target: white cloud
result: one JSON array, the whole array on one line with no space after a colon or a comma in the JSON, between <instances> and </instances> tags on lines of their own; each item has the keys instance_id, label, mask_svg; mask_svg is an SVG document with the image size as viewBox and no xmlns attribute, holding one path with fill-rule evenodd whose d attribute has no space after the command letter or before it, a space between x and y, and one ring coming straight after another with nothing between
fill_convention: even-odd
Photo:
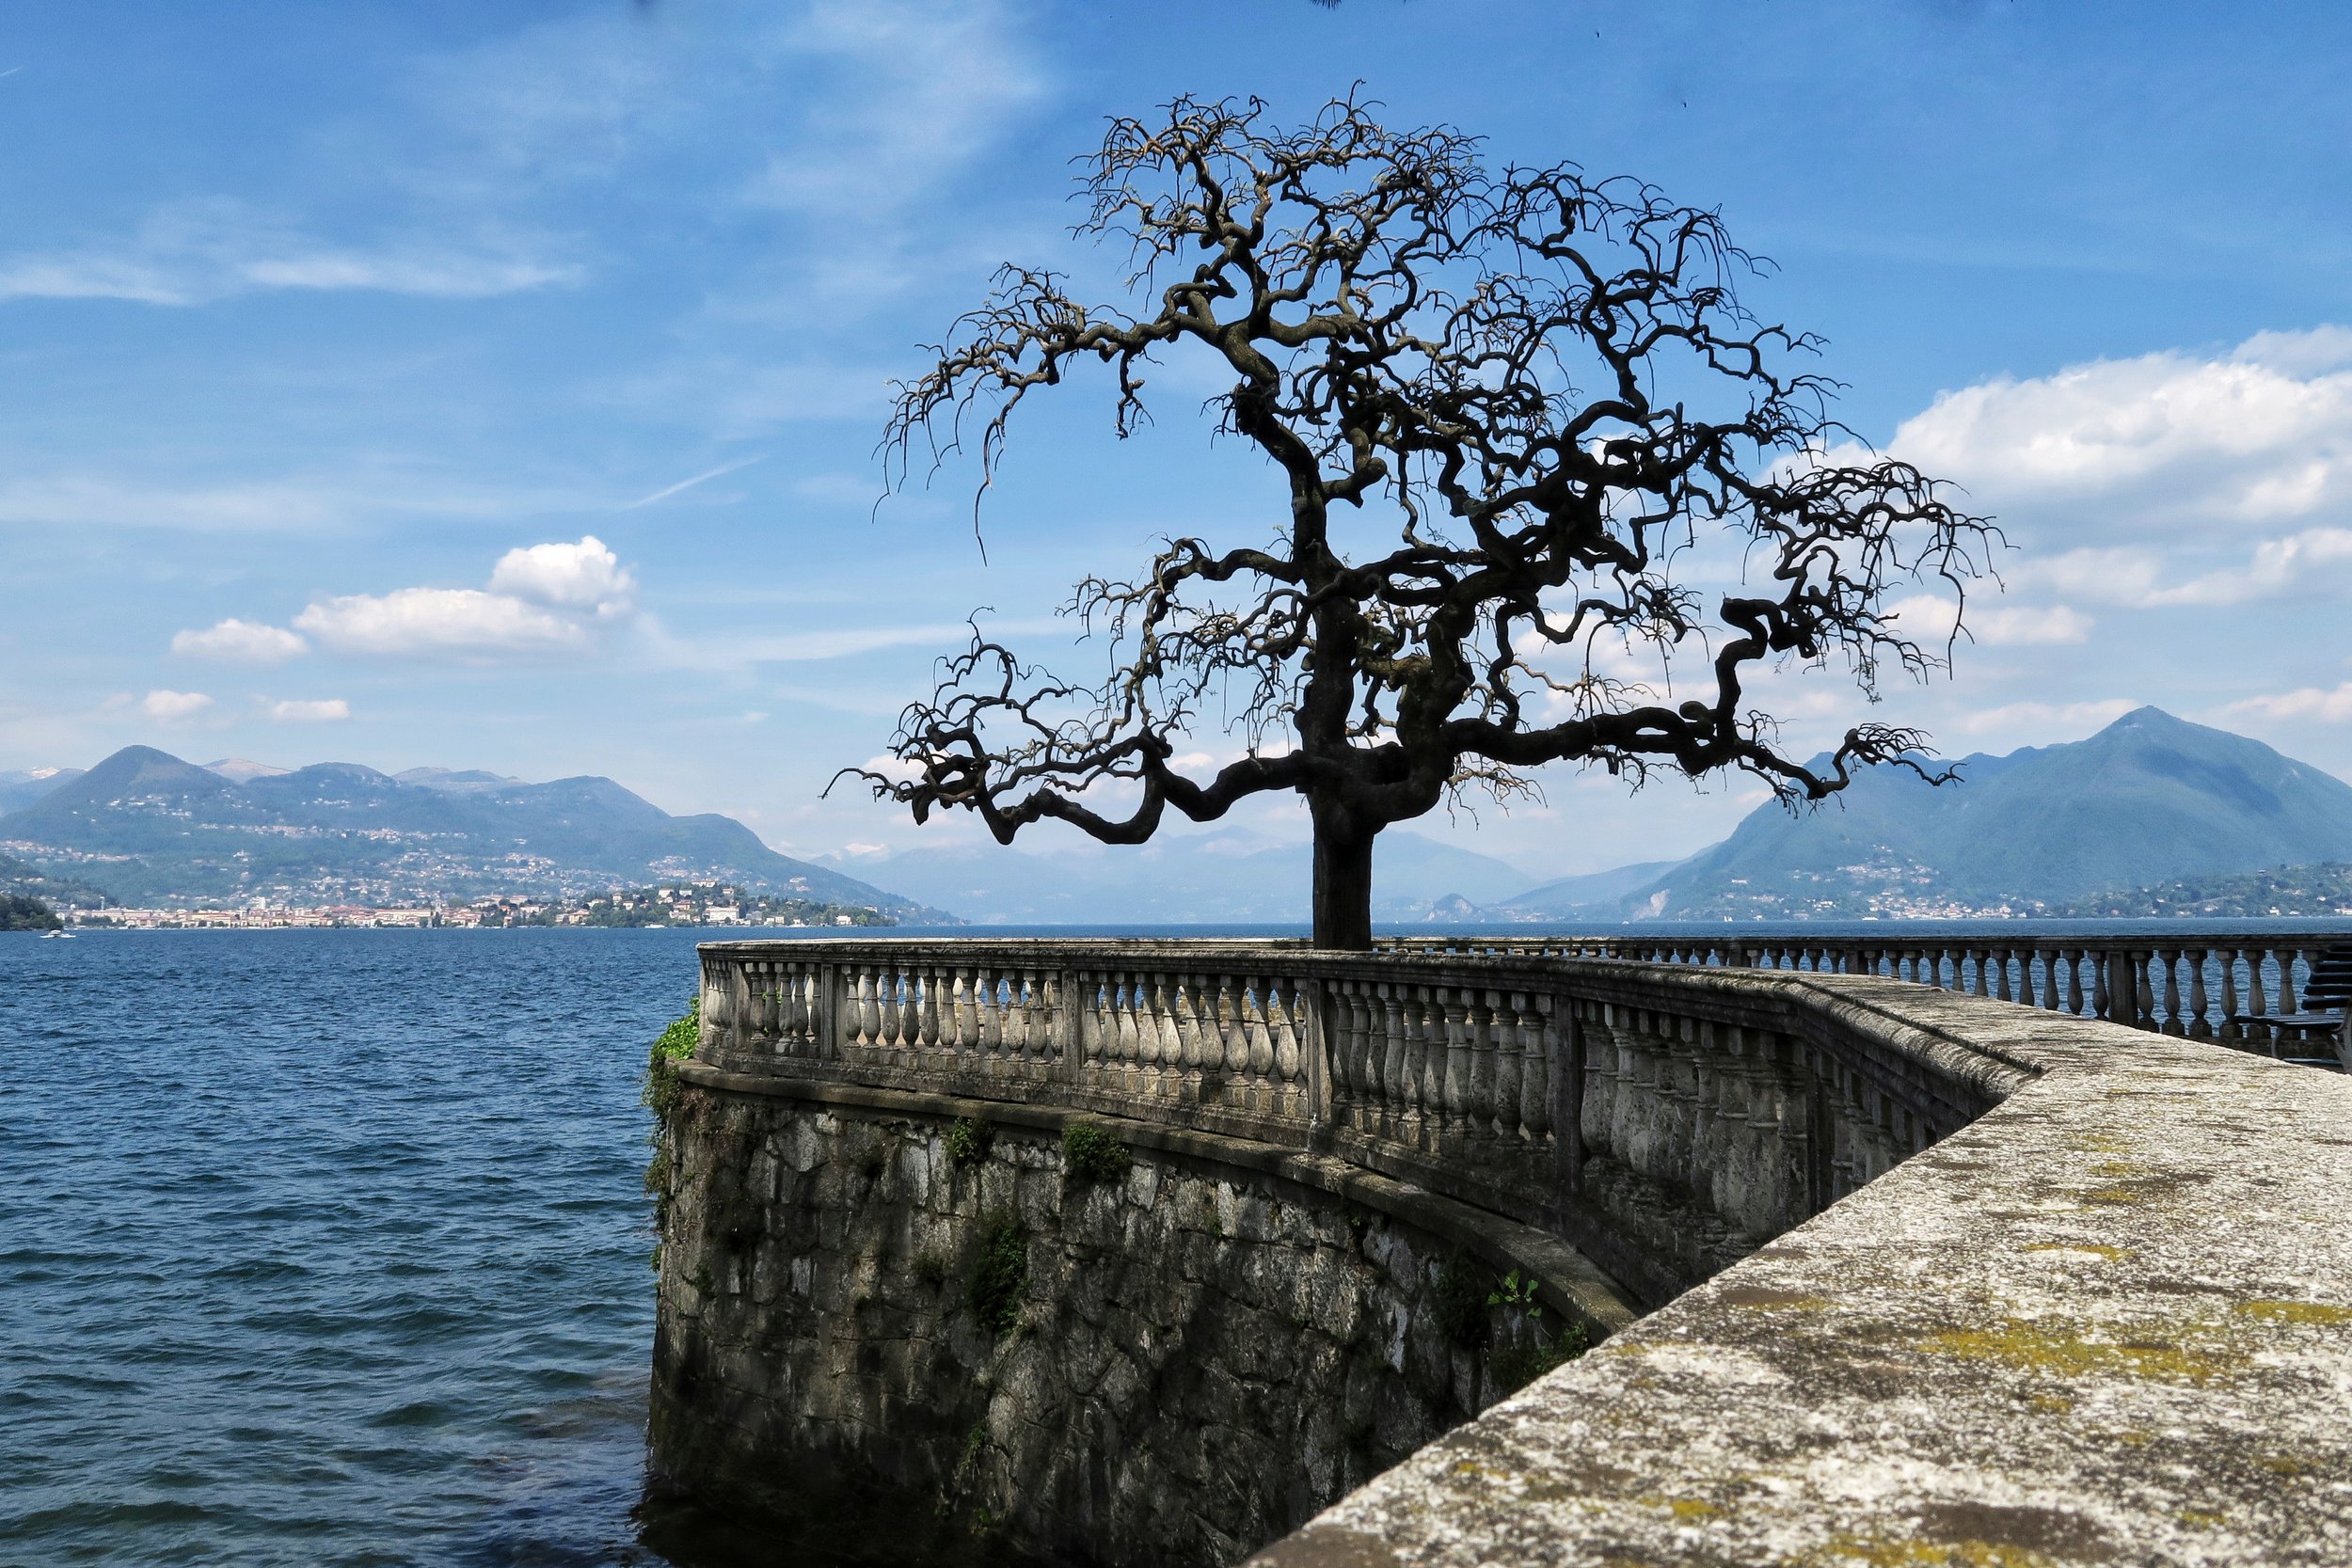
<instances>
[{"instance_id":1,"label":"white cloud","mask_svg":"<svg viewBox=\"0 0 2352 1568\"><path fill-rule=\"evenodd\" d=\"M2164 570L2163 559L2151 550L2133 546L2078 548L2049 556L2031 557L2004 574L2015 587L2043 587L2062 594L2100 603L2142 606L2158 588Z\"/></svg>"},{"instance_id":2,"label":"white cloud","mask_svg":"<svg viewBox=\"0 0 2352 1568\"><path fill-rule=\"evenodd\" d=\"M2338 723L2352 720L2352 683L2343 683L2332 689L2306 688L2283 693L2260 695L2228 705L2223 711L2229 719L2243 721L2293 721L2309 722Z\"/></svg>"},{"instance_id":3,"label":"white cloud","mask_svg":"<svg viewBox=\"0 0 2352 1568\"><path fill-rule=\"evenodd\" d=\"M2352 492L2352 332L2331 325L2305 332L2261 334L2224 356L2201 358L2172 351L2073 366L2042 378L2001 378L1945 394L1897 430L1889 448L1932 474L1956 479L1997 505L2005 499L2127 492L2143 496L2154 510L2256 520L2301 515Z\"/></svg>"},{"instance_id":4,"label":"white cloud","mask_svg":"<svg viewBox=\"0 0 2352 1568\"><path fill-rule=\"evenodd\" d=\"M230 201L181 203L153 213L131 236L82 248L0 258L0 299L115 299L162 306L193 306L245 293L271 291L362 291L453 299L483 298L576 281L582 273L576 265L541 260L510 237L492 236L470 247L445 242L393 240L375 247L324 244L278 220Z\"/></svg>"},{"instance_id":5,"label":"white cloud","mask_svg":"<svg viewBox=\"0 0 2352 1568\"><path fill-rule=\"evenodd\" d=\"M586 535L575 544L552 543L511 549L496 563L490 581L490 591L550 605L589 610L607 616L626 612L636 586L633 578L621 567L617 556L595 535Z\"/></svg>"},{"instance_id":6,"label":"white cloud","mask_svg":"<svg viewBox=\"0 0 2352 1568\"><path fill-rule=\"evenodd\" d=\"M270 663L281 661L307 652L310 644L300 636L283 628L230 617L204 630L183 630L174 635L170 649L175 655L239 662Z\"/></svg>"},{"instance_id":7,"label":"white cloud","mask_svg":"<svg viewBox=\"0 0 2352 1568\"><path fill-rule=\"evenodd\" d=\"M2043 588L2097 602L2137 608L2235 605L2296 595L2337 595L2343 591L2341 567L2352 562L2352 530L2321 526L2259 543L2244 565L2216 566L2166 586L2167 556L2137 546L2082 548L2023 563L2008 575L2016 586Z\"/></svg>"},{"instance_id":8,"label":"white cloud","mask_svg":"<svg viewBox=\"0 0 2352 1568\"><path fill-rule=\"evenodd\" d=\"M352 716L348 701L343 699L320 700L282 700L268 704L267 714L272 721L281 722L324 722L346 721Z\"/></svg>"},{"instance_id":9,"label":"white cloud","mask_svg":"<svg viewBox=\"0 0 2352 1568\"><path fill-rule=\"evenodd\" d=\"M457 655L560 650L582 645L587 638L579 621L513 596L469 589L408 588L382 595L355 594L331 598L308 606L293 623L329 651L379 656Z\"/></svg>"},{"instance_id":10,"label":"white cloud","mask_svg":"<svg viewBox=\"0 0 2352 1568\"><path fill-rule=\"evenodd\" d=\"M386 594L341 595L312 603L294 618L294 626L331 652L383 657L453 657L473 658L564 651L587 647L596 630L631 618L635 580L603 542L590 534L574 543L552 543L511 549L494 566L488 589L409 587Z\"/></svg>"},{"instance_id":11,"label":"white cloud","mask_svg":"<svg viewBox=\"0 0 2352 1568\"><path fill-rule=\"evenodd\" d=\"M140 705L148 717L166 722L183 721L193 717L213 705L215 700L208 695L158 689L148 692Z\"/></svg>"},{"instance_id":12,"label":"white cloud","mask_svg":"<svg viewBox=\"0 0 2352 1568\"><path fill-rule=\"evenodd\" d=\"M773 153L748 193L754 200L818 214L851 213L869 223L878 202L911 206L926 198L940 181L1000 137L1013 114L1041 96L1044 84L1035 68L1012 47L1003 7L991 3L941 3L937 0L817 0L785 40L810 77L801 96L803 133L789 149Z\"/></svg>"},{"instance_id":13,"label":"white cloud","mask_svg":"<svg viewBox=\"0 0 2352 1568\"><path fill-rule=\"evenodd\" d=\"M2077 740L2143 705L2124 698L2065 704L2021 702L1971 713L1961 721L1960 728L1970 735L2026 734L2047 740Z\"/></svg>"},{"instance_id":14,"label":"white cloud","mask_svg":"<svg viewBox=\"0 0 2352 1568\"><path fill-rule=\"evenodd\" d=\"M2352 562L2352 529L2316 528L2259 545L2249 566L2208 572L2176 587L2149 593L2142 602L2156 606L2206 606L2237 604L2303 591L2332 591L2331 574L2318 575L2314 569Z\"/></svg>"},{"instance_id":15,"label":"white cloud","mask_svg":"<svg viewBox=\"0 0 2352 1568\"><path fill-rule=\"evenodd\" d=\"M2095 623L2092 618L2062 604L2043 607L2010 606L1971 607L1966 612L1967 634L1976 642L1989 646L2019 646L2083 643ZM1956 601L1930 594L1902 598L1889 607L1900 631L1932 649L1950 637L1960 608Z\"/></svg>"}]
</instances>

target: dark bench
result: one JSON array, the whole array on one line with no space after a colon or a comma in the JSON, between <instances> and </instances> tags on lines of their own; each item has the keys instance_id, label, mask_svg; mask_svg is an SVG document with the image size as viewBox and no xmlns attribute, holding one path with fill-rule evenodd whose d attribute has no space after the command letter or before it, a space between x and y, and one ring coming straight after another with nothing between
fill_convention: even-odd
<instances>
[{"instance_id":1,"label":"dark bench","mask_svg":"<svg viewBox=\"0 0 2352 1568\"><path fill-rule=\"evenodd\" d=\"M2240 1026L2258 1024L2296 1036L2326 1034L2335 1036L2336 1055L2325 1057L2294 1057L2289 1060L2346 1066L2352 1071L2352 1036L2346 1032L2347 1012L2352 1010L2352 942L2337 942L2323 948L2312 961L2302 993L2298 1011L2233 1015L2228 1022Z\"/></svg>"}]
</instances>

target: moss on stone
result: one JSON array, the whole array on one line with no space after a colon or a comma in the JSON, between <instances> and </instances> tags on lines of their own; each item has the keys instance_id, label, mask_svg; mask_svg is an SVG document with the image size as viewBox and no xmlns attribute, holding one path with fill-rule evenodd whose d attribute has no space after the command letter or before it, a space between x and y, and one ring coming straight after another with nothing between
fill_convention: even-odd
<instances>
[{"instance_id":1,"label":"moss on stone","mask_svg":"<svg viewBox=\"0 0 2352 1568\"><path fill-rule=\"evenodd\" d=\"M1931 1336L1921 1342L1927 1350L1969 1359L1998 1361L2022 1370L2067 1378L2122 1375L2201 1383L2228 1370L2228 1363L2220 1356L2165 1339L2091 1339L2067 1326L2010 1319L1993 1328L1947 1331Z\"/></svg>"},{"instance_id":2,"label":"moss on stone","mask_svg":"<svg viewBox=\"0 0 2352 1568\"><path fill-rule=\"evenodd\" d=\"M1127 1147L1104 1129L1084 1122L1072 1122L1064 1128L1061 1143L1064 1173L1068 1180L1076 1183L1107 1183L1124 1180L1133 1161Z\"/></svg>"}]
</instances>

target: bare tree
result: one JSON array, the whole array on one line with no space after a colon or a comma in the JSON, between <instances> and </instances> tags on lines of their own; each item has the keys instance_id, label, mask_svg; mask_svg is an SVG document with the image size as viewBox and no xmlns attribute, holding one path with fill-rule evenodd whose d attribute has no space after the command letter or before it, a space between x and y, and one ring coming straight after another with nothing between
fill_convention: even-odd
<instances>
[{"instance_id":1,"label":"bare tree","mask_svg":"<svg viewBox=\"0 0 2352 1568\"><path fill-rule=\"evenodd\" d=\"M1147 840L1168 809L1208 822L1252 794L1297 791L1313 827L1313 933L1318 947L1367 948L1375 836L1472 786L1504 799L1532 791L1531 768L1576 761L1631 777L1745 768L1791 802L1828 797L1867 764L1921 767L1922 735L1877 723L1851 728L1824 768L1782 755L1772 718L1743 706L1743 680L1758 661L1840 661L1872 697L1885 663L1920 674L1945 662L1894 626L1883 598L1893 583L1931 575L1961 590L1991 533L1913 467L1859 451L1825 412L1835 383L1785 367L1816 341L1750 316L1733 289L1760 264L1730 243L1716 213L1675 205L1646 183L1587 177L1575 165L1489 171L1475 139L1445 127L1392 133L1352 95L1295 130L1271 126L1260 103L1177 101L1157 119L1119 119L1084 165L1082 237L1127 241L1134 312L1075 301L1059 274L1008 265L983 306L961 318L922 378L898 387L884 444L896 487L921 446L934 469L976 428L983 494L1018 405L1089 360L1116 370L1118 434L1145 418L1145 371L1164 353L1206 356L1235 381L1213 404L1218 430L1261 451L1283 487L1261 544L1167 539L1139 577L1079 583L1069 610L1110 643L1112 671L1099 686L1054 679L978 630L894 737L898 770L858 774L921 821L940 807L974 810L1001 843L1040 819L1059 819L1110 844ZM1697 648L1703 698L1624 676L1626 649L1665 657ZM1689 575L1694 546L1729 542L1740 562L1709 615ZM1222 727L1247 749L1201 778L1177 768L1180 741Z\"/></svg>"}]
</instances>

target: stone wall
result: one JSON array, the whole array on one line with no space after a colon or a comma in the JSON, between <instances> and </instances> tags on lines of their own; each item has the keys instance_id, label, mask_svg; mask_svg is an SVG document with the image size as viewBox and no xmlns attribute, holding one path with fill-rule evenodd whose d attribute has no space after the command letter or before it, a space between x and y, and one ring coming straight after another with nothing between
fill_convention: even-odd
<instances>
[{"instance_id":1,"label":"stone wall","mask_svg":"<svg viewBox=\"0 0 2352 1568\"><path fill-rule=\"evenodd\" d=\"M653 1416L655 1465L667 1483L731 1509L852 1517L908 1554L1126 1564L1229 1562L1281 1534L1526 1381L1575 1337L1598 1338L1630 1319L1596 1273L1551 1239L1338 1163L1225 1137L1091 1117L1084 1125L1116 1130L1126 1170L1090 1180L1065 1167L1067 1113L903 1094L739 1082L691 1066L669 1119ZM1545 1278L1537 1307L1487 1305L1502 1274Z\"/></svg>"}]
</instances>

